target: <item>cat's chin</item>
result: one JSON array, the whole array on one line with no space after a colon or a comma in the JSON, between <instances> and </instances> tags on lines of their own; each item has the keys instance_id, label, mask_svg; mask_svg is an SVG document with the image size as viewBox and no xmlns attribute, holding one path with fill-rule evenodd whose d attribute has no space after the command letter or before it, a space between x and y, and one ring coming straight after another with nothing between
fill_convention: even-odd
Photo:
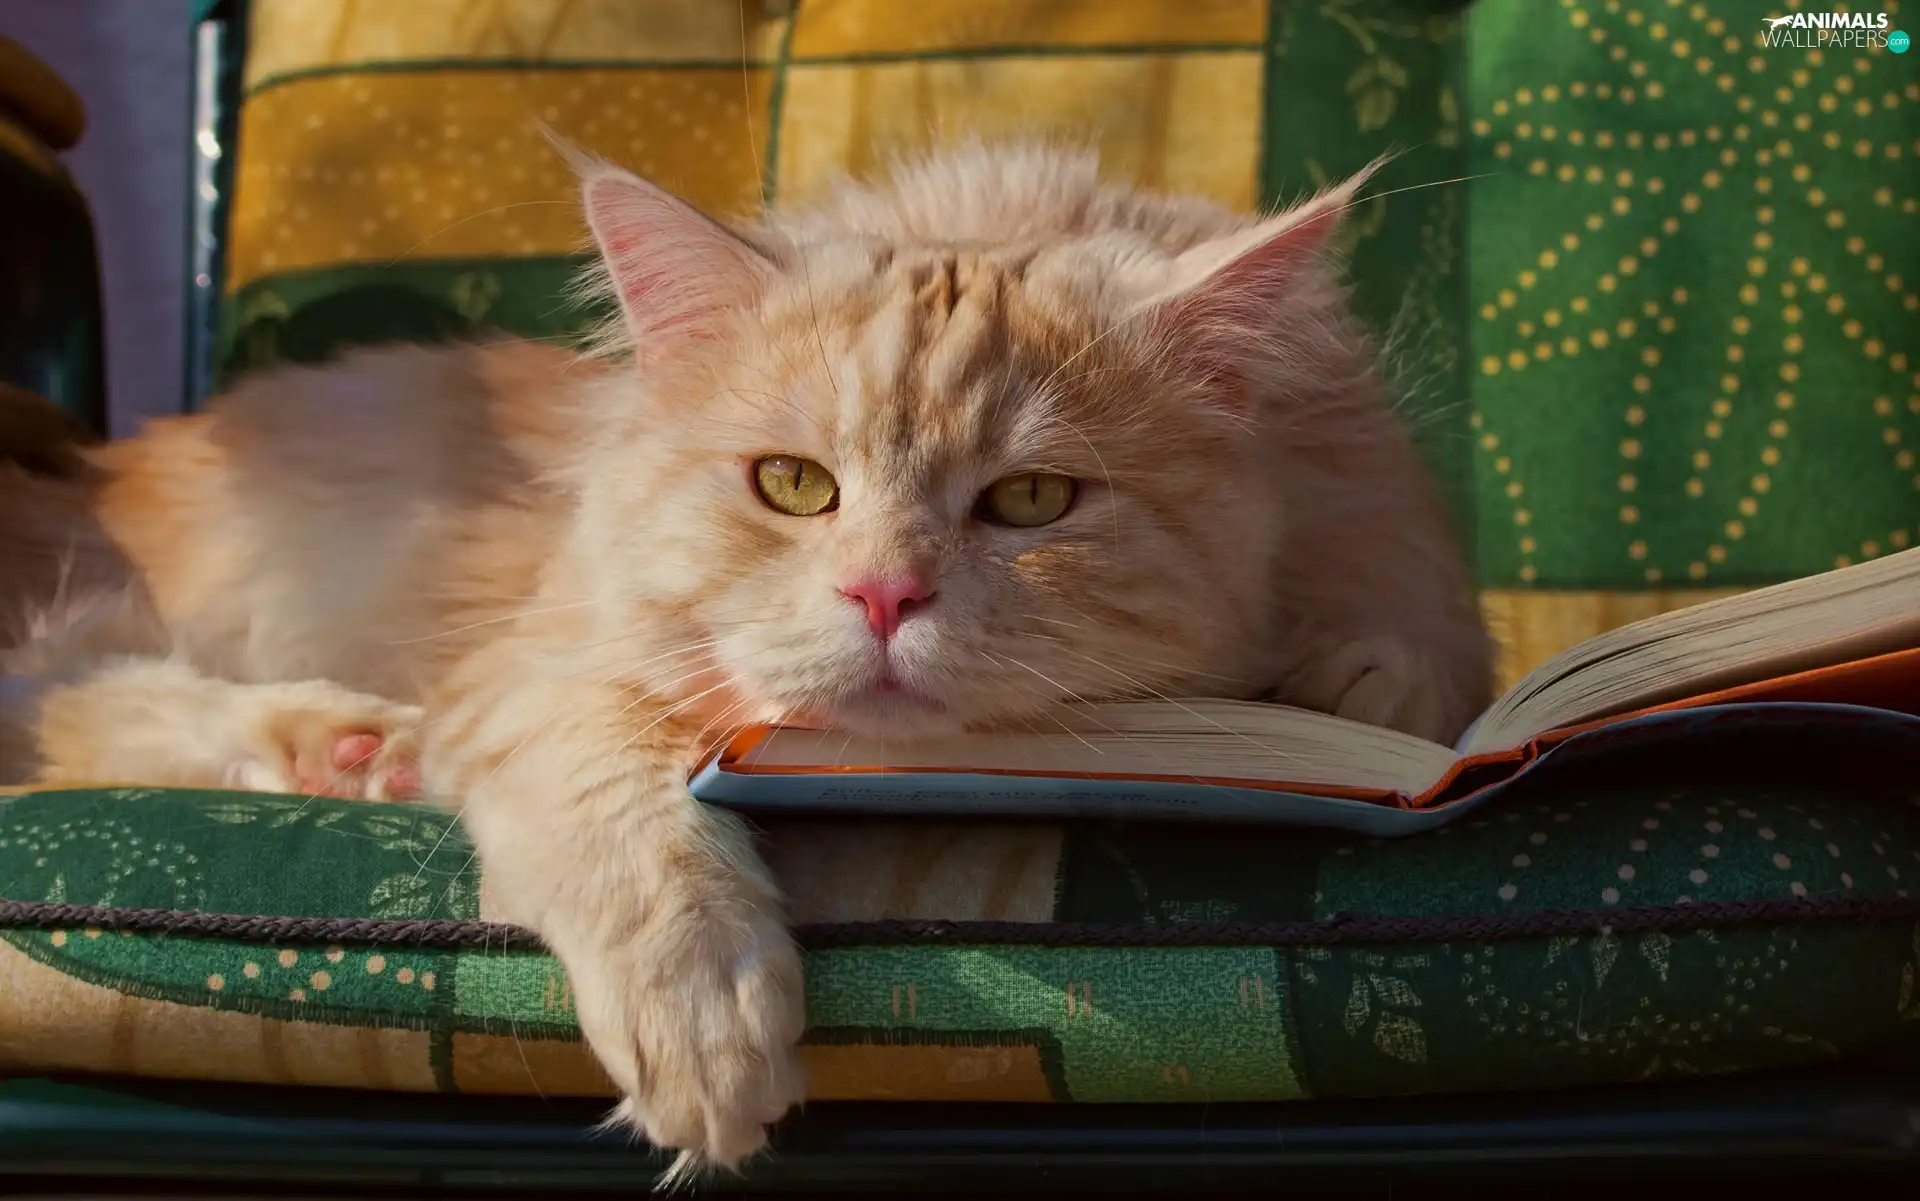
<instances>
[{"instance_id":1,"label":"cat's chin","mask_svg":"<svg viewBox=\"0 0 1920 1201\"><path fill-rule=\"evenodd\" d=\"M792 719L811 726L821 726L864 736L919 740L951 736L962 732L968 723L939 700L908 689L875 687L846 694L830 704L793 715Z\"/></svg>"}]
</instances>

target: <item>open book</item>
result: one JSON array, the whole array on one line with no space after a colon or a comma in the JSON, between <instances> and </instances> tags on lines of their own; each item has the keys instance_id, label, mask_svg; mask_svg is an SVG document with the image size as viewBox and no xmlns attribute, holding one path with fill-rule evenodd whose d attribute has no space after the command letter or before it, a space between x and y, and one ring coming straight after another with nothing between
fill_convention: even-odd
<instances>
[{"instance_id":1,"label":"open book","mask_svg":"<svg viewBox=\"0 0 1920 1201\"><path fill-rule=\"evenodd\" d=\"M1878 725L1912 742L1920 764L1920 547L1876 560L1649 618L1592 638L1543 663L1492 704L1454 747L1306 710L1255 702L1191 699L1061 706L1052 730L985 733L913 743L887 743L826 731L787 727L747 730L703 764L691 784L700 799L751 809L812 809L952 815L1182 815L1213 819L1330 825L1388 834L1426 828L1456 815L1466 801L1486 798L1551 754L1599 753L1624 743L1689 739L1710 724L1747 723L1764 738L1823 724Z\"/></svg>"}]
</instances>

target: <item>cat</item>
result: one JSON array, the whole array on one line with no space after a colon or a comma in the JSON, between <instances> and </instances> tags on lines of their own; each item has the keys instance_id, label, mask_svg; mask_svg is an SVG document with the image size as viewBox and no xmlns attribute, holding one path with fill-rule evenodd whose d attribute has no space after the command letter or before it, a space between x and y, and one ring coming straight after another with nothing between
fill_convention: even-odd
<instances>
[{"instance_id":1,"label":"cat","mask_svg":"<svg viewBox=\"0 0 1920 1201\"><path fill-rule=\"evenodd\" d=\"M732 728L782 718L904 737L1037 720L1063 699L1188 694L1275 698L1449 742L1491 698L1491 651L1461 558L1343 286L1333 238L1366 173L1264 218L1103 182L1093 155L1028 144L967 144L898 163L891 174L731 227L612 165L581 160L581 198L601 262L592 282L618 315L591 353L513 340L353 351L328 364L254 374L209 408L87 452L84 478L54 481L0 472L0 567L58 564L90 582L41 612L8 654L0 771L21 779L224 785L383 799L456 797L504 918L537 930L568 970L584 1036L622 1094L618 1118L691 1163L739 1164L801 1095L802 965L745 825L688 797L689 765Z\"/></svg>"}]
</instances>

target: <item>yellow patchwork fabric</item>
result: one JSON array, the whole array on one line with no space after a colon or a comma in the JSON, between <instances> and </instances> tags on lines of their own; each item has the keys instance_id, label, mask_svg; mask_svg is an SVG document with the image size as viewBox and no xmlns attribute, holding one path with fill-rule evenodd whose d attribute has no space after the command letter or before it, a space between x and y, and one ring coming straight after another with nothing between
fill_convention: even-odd
<instances>
[{"instance_id":1,"label":"yellow patchwork fabric","mask_svg":"<svg viewBox=\"0 0 1920 1201\"><path fill-rule=\"evenodd\" d=\"M321 72L490 63L520 65L556 62L739 65L772 59L784 37L791 3L738 0L716 3L669 0L254 0L249 9L251 36L242 79L249 90L288 76Z\"/></svg>"},{"instance_id":2,"label":"yellow patchwork fabric","mask_svg":"<svg viewBox=\"0 0 1920 1201\"><path fill-rule=\"evenodd\" d=\"M579 252L583 236L576 180L541 130L549 127L584 150L630 167L711 211L743 214L759 199L757 144L765 144L770 72L732 68L515 70L326 75L290 81L252 96L243 107L234 206L229 227L228 289L235 291L263 275L346 264L501 256L554 256Z\"/></svg>"},{"instance_id":3,"label":"yellow patchwork fabric","mask_svg":"<svg viewBox=\"0 0 1920 1201\"><path fill-rule=\"evenodd\" d=\"M1589 638L1627 624L1703 602L1739 594L1740 589L1639 591L1575 591L1516 589L1487 589L1481 593L1481 606L1488 628L1499 643L1498 678L1500 688L1509 688L1534 667Z\"/></svg>"},{"instance_id":4,"label":"yellow patchwork fabric","mask_svg":"<svg viewBox=\"0 0 1920 1201\"><path fill-rule=\"evenodd\" d=\"M796 62L788 68L780 129L780 192L789 199L802 199L839 175L866 173L896 153L958 136L1021 136L1036 131L1100 147L1103 169L1118 179L1208 196L1243 210L1256 203L1262 63L1256 51L1063 58L945 59L861 65L815 65Z\"/></svg>"},{"instance_id":5,"label":"yellow patchwork fabric","mask_svg":"<svg viewBox=\"0 0 1920 1201\"><path fill-rule=\"evenodd\" d=\"M970 0L966 3L915 3L904 0L809 0L800 11L790 52L797 61L815 57L955 54L988 48L1175 47L1224 42L1257 49L1265 32L1269 0L1188 0L1184 3L1126 0L1055 0L1041 5L1028 0Z\"/></svg>"},{"instance_id":6,"label":"yellow patchwork fabric","mask_svg":"<svg viewBox=\"0 0 1920 1201\"><path fill-rule=\"evenodd\" d=\"M543 128L725 214L747 212L775 182L784 196L804 196L830 180L936 137L983 133L1051 136L1099 145L1114 177L1206 195L1243 209L1257 204L1266 0L1141 0L996 0L915 4L878 0L713 0L668 4L612 0L429 0L384 6L340 0L258 0L253 4L225 285L230 293L266 276L356 263L571 255L583 246L574 182Z\"/></svg>"}]
</instances>

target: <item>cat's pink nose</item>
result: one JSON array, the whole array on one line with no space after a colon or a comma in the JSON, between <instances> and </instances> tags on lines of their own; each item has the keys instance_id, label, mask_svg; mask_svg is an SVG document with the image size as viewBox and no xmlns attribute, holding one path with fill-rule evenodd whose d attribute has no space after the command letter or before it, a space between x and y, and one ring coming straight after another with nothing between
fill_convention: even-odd
<instances>
[{"instance_id":1,"label":"cat's pink nose","mask_svg":"<svg viewBox=\"0 0 1920 1201\"><path fill-rule=\"evenodd\" d=\"M905 618L924 607L934 599L935 593L930 582L919 574L906 574L892 577L864 579L840 588L842 595L864 606L869 624L875 635L884 642L894 635Z\"/></svg>"}]
</instances>

